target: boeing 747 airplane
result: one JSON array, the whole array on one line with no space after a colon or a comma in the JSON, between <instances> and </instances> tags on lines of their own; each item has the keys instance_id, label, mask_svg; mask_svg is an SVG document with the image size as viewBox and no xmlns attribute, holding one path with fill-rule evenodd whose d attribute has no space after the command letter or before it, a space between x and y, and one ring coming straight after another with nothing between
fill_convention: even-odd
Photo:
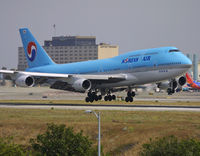
<instances>
[{"instance_id":1,"label":"boeing 747 airplane","mask_svg":"<svg viewBox=\"0 0 200 156\"><path fill-rule=\"evenodd\" d=\"M151 83L157 83L158 87L167 89L168 94L174 93L177 86L183 85L186 83L186 79L183 75L192 65L191 61L181 52L175 47L166 47L142 50L134 51L123 54L112 58L79 62L64 64L55 64L52 60L36 40L27 28L20 28L20 33L25 53L29 67L24 71L0 70L7 78L10 77L19 86L25 87L26 86L31 87L38 84L49 83L51 88L79 92L87 92L86 102L91 102L101 100L103 95L105 101L109 100L110 101L115 99L117 97L112 93L119 91L126 90L127 92L126 102L132 102L135 95L135 92L131 90L136 86Z\"/></svg>"}]
</instances>

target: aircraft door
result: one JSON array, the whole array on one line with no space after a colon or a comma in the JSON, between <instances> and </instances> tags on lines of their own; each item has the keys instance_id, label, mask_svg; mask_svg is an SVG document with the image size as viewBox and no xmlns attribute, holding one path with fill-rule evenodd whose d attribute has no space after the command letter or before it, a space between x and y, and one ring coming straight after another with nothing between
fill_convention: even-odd
<instances>
[{"instance_id":1,"label":"aircraft door","mask_svg":"<svg viewBox=\"0 0 200 156\"><path fill-rule=\"evenodd\" d=\"M153 61L153 68L156 69L158 65L158 63L156 59L153 59L152 63Z\"/></svg>"}]
</instances>

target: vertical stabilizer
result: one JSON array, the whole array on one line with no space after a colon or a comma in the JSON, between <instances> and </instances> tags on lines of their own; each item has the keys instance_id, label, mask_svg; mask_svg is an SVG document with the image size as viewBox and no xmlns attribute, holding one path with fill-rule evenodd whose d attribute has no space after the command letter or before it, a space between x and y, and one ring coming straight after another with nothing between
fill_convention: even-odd
<instances>
[{"instance_id":1,"label":"vertical stabilizer","mask_svg":"<svg viewBox=\"0 0 200 156\"><path fill-rule=\"evenodd\" d=\"M32 68L42 66L48 65L55 64L52 60L48 55L46 52L40 45L31 33L28 28L21 28L19 30L21 37L24 49L28 64L29 68Z\"/></svg>"},{"instance_id":2,"label":"vertical stabilizer","mask_svg":"<svg viewBox=\"0 0 200 156\"><path fill-rule=\"evenodd\" d=\"M193 82L192 78L191 77L188 73L186 73L186 77L187 81L188 84L192 84Z\"/></svg>"}]
</instances>

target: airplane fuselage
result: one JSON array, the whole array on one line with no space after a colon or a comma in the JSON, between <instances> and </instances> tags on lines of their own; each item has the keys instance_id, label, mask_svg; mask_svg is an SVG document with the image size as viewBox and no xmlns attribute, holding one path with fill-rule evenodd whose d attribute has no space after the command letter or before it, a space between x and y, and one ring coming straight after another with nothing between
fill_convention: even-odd
<instances>
[{"instance_id":1,"label":"airplane fuselage","mask_svg":"<svg viewBox=\"0 0 200 156\"><path fill-rule=\"evenodd\" d=\"M175 47L164 47L162 48L158 48L142 50L134 51L130 52L111 58L99 60L94 60L74 63L62 64L55 64L38 67L33 68L29 68L25 71L48 73L73 74L121 74L126 73L127 79L123 81L116 83L106 83L106 87L115 87L125 85L123 86L132 85L137 85L154 82L165 80L184 74L189 68L191 65L191 61L183 54L179 51L176 51ZM101 82L101 84L96 86L99 88L104 87ZM168 52L174 48L175 52Z\"/></svg>"}]
</instances>

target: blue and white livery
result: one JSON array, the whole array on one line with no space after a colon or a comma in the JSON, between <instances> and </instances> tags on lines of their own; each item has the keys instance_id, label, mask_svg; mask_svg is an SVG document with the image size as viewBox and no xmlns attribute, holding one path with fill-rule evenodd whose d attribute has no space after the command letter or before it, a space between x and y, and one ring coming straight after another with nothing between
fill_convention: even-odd
<instances>
[{"instance_id":1,"label":"blue and white livery","mask_svg":"<svg viewBox=\"0 0 200 156\"><path fill-rule=\"evenodd\" d=\"M16 84L20 86L33 86L37 84L47 82L50 84L50 88L57 89L68 90L78 92L88 92L86 99L87 102L91 102L99 100L105 95L104 99L110 101L116 98L113 93L117 91L127 90L127 94L126 101L132 102L135 94L132 89L139 85L150 83L157 83L159 88L166 88L169 94L175 93L175 87L184 85L186 81L185 77L176 78L185 73L192 65L191 61L181 52L175 47L164 47L151 49L139 50L126 53L112 58L64 64L55 64L52 60L26 27L19 30L28 64L29 68L24 71L16 71L0 70L0 73L11 75L13 80L15 80Z\"/></svg>"}]
</instances>

